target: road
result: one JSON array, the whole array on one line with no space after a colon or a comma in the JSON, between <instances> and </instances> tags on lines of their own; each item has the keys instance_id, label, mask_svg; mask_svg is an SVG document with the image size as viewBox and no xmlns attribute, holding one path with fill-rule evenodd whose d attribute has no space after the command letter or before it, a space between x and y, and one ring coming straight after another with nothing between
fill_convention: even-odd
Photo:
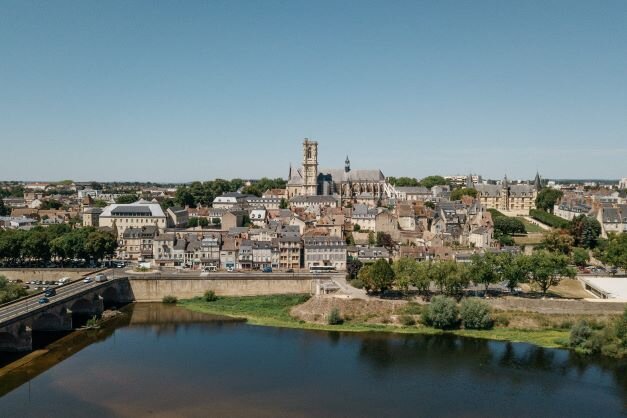
<instances>
[{"instance_id":1,"label":"road","mask_svg":"<svg viewBox=\"0 0 627 418\"><path fill-rule=\"evenodd\" d=\"M0 308L0 326L5 322L23 314L34 311L48 304L45 304L39 304L39 299L43 297L43 294L37 294L30 297ZM49 304L55 301L64 299L88 289L103 285L103 282L97 282L93 281L89 283L84 283L82 278L68 284L56 287L56 295L48 298L50 300ZM110 276L108 276L110 281L111 280L115 279Z\"/></svg>"}]
</instances>

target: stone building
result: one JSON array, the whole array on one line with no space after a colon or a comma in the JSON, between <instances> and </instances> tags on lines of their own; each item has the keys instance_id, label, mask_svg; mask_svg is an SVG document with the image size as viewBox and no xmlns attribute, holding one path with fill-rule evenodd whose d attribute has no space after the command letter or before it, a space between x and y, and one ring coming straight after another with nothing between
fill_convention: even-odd
<instances>
[{"instance_id":1,"label":"stone building","mask_svg":"<svg viewBox=\"0 0 627 418\"><path fill-rule=\"evenodd\" d=\"M375 203L386 196L387 185L385 177L379 169L359 170L351 170L350 159L346 157L344 169L318 168L318 142L306 139L303 143L303 158L302 168L294 169L290 166L288 176L287 191L288 199L297 196L322 196L337 195L342 202L357 201Z\"/></svg>"},{"instance_id":2,"label":"stone building","mask_svg":"<svg viewBox=\"0 0 627 418\"><path fill-rule=\"evenodd\" d=\"M517 215L528 215L530 209L535 209L535 201L538 193L541 188L541 184L539 174L536 174L533 184L510 184L506 175L501 183L496 185L492 184L479 184L475 185L470 183L466 186L477 189L477 198L484 207L488 209L495 209Z\"/></svg>"}]
</instances>

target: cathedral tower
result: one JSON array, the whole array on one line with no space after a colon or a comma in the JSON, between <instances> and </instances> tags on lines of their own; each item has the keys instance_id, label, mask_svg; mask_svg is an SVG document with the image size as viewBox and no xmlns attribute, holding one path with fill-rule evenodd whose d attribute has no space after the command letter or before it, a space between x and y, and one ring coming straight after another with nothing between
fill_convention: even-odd
<instances>
[{"instance_id":1,"label":"cathedral tower","mask_svg":"<svg viewBox=\"0 0 627 418\"><path fill-rule=\"evenodd\" d=\"M303 195L317 195L318 183L318 143L315 141L311 141L306 137L303 143L303 173L304 183L303 187L304 191Z\"/></svg>"}]
</instances>

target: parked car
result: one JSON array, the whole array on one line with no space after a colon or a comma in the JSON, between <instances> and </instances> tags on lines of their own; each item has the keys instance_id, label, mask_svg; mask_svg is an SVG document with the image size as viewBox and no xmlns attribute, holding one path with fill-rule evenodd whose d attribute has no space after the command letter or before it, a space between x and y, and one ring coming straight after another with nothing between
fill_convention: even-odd
<instances>
[{"instance_id":1,"label":"parked car","mask_svg":"<svg viewBox=\"0 0 627 418\"><path fill-rule=\"evenodd\" d=\"M294 273L294 269L290 268L286 270L286 273Z\"/></svg>"},{"instance_id":2,"label":"parked car","mask_svg":"<svg viewBox=\"0 0 627 418\"><path fill-rule=\"evenodd\" d=\"M59 279L57 283L59 285L64 285L70 282L70 278L68 277L64 277L60 279Z\"/></svg>"},{"instance_id":3,"label":"parked car","mask_svg":"<svg viewBox=\"0 0 627 418\"><path fill-rule=\"evenodd\" d=\"M226 270L228 272L233 272L235 271L234 267L227 267Z\"/></svg>"},{"instance_id":4,"label":"parked car","mask_svg":"<svg viewBox=\"0 0 627 418\"><path fill-rule=\"evenodd\" d=\"M106 276L102 274L99 274L95 276L95 281L98 282L104 282L108 280Z\"/></svg>"},{"instance_id":5,"label":"parked car","mask_svg":"<svg viewBox=\"0 0 627 418\"><path fill-rule=\"evenodd\" d=\"M49 289L45 291L44 295L47 297L51 297L56 295L56 293L55 289Z\"/></svg>"},{"instance_id":6,"label":"parked car","mask_svg":"<svg viewBox=\"0 0 627 418\"><path fill-rule=\"evenodd\" d=\"M270 273L272 272L272 268L270 267L264 267L262 271L264 273Z\"/></svg>"},{"instance_id":7,"label":"parked car","mask_svg":"<svg viewBox=\"0 0 627 418\"><path fill-rule=\"evenodd\" d=\"M47 297L43 297L38 300L39 305L40 304L44 304L49 302L49 299Z\"/></svg>"},{"instance_id":8,"label":"parked car","mask_svg":"<svg viewBox=\"0 0 627 418\"><path fill-rule=\"evenodd\" d=\"M83 283L89 283L93 282L93 279L90 277L85 277L87 278L83 279Z\"/></svg>"}]
</instances>

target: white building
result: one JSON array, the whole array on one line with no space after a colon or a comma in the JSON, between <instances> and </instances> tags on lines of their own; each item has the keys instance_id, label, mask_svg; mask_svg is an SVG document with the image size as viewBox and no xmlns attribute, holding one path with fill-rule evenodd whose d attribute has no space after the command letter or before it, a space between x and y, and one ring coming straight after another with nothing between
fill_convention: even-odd
<instances>
[{"instance_id":1,"label":"white building","mask_svg":"<svg viewBox=\"0 0 627 418\"><path fill-rule=\"evenodd\" d=\"M125 230L130 227L139 227L151 225L155 225L161 232L166 229L167 223L166 216L159 203L152 203L144 200L140 200L131 204L113 204L105 207L99 217L99 227L109 227L117 231L118 237L122 238Z\"/></svg>"}]
</instances>

